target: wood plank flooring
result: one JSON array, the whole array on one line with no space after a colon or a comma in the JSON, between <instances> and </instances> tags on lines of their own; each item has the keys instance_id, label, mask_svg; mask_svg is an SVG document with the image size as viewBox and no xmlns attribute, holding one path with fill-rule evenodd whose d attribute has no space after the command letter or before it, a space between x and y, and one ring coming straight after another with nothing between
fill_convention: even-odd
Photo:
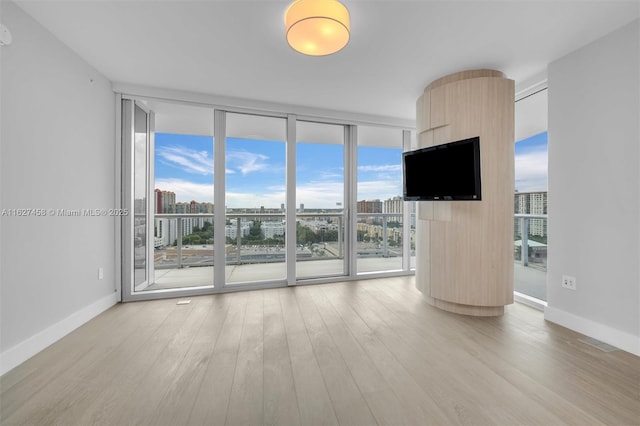
<instances>
[{"instance_id":1,"label":"wood plank flooring","mask_svg":"<svg viewBox=\"0 0 640 426\"><path fill-rule=\"evenodd\" d=\"M550 425L575 424L640 425L640 358L622 351L603 352L578 340L582 335L544 321L542 313L518 304L507 307L503 318L474 318L443 312L426 304L414 287L412 276L193 297L188 305L176 305L176 299L119 304L0 378L0 425L337 425L401 424L412 425Z\"/></svg>"}]
</instances>

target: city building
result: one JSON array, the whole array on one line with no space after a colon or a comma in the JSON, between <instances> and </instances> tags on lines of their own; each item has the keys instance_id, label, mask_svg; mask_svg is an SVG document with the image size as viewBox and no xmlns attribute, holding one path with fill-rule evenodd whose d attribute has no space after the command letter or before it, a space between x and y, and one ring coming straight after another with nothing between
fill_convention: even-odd
<instances>
[{"instance_id":1,"label":"city building","mask_svg":"<svg viewBox=\"0 0 640 426\"><path fill-rule=\"evenodd\" d=\"M280 222L274 221L263 221L261 224L261 229L263 234L265 238L273 238L280 237L285 235L285 229L286 231L285 223L281 221Z\"/></svg>"},{"instance_id":2,"label":"city building","mask_svg":"<svg viewBox=\"0 0 640 426\"><path fill-rule=\"evenodd\" d=\"M357 213L382 213L382 202L379 200L361 200L363 201L358 201L357 208Z\"/></svg>"},{"instance_id":3,"label":"city building","mask_svg":"<svg viewBox=\"0 0 640 426\"><path fill-rule=\"evenodd\" d=\"M173 241L177 241L178 236L177 219L169 218L156 218L155 223L156 235L155 233L156 241L156 248L173 245Z\"/></svg>"},{"instance_id":4,"label":"city building","mask_svg":"<svg viewBox=\"0 0 640 426\"><path fill-rule=\"evenodd\" d=\"M175 193L170 191L166 191L158 189L155 189L154 193L155 195L155 213L168 214L176 213L176 202Z\"/></svg>"},{"instance_id":5,"label":"city building","mask_svg":"<svg viewBox=\"0 0 640 426\"><path fill-rule=\"evenodd\" d=\"M213 214L214 212L214 207L213 203L205 202L201 202L191 201L190 206L190 212L193 214Z\"/></svg>"},{"instance_id":6,"label":"city building","mask_svg":"<svg viewBox=\"0 0 640 426\"><path fill-rule=\"evenodd\" d=\"M366 238L381 241L385 239L384 231L384 227L378 224L372 224L361 222L357 222L357 231L363 232ZM386 241L393 242L397 243L401 241L402 237L402 231L400 228L396 228L388 227L386 231Z\"/></svg>"},{"instance_id":7,"label":"city building","mask_svg":"<svg viewBox=\"0 0 640 426\"><path fill-rule=\"evenodd\" d=\"M237 238L239 232L241 237L245 237L249 235L251 226L253 225L253 221L247 221L241 220L238 227L238 219L231 219L230 224L225 226L225 237L234 239Z\"/></svg>"},{"instance_id":8,"label":"city building","mask_svg":"<svg viewBox=\"0 0 640 426\"><path fill-rule=\"evenodd\" d=\"M383 202L382 212L394 216L388 216L388 221L403 223L403 219L404 201L401 196L395 196ZM415 202L410 204L415 205Z\"/></svg>"},{"instance_id":9,"label":"city building","mask_svg":"<svg viewBox=\"0 0 640 426\"><path fill-rule=\"evenodd\" d=\"M547 191L536 191L534 192L516 192L514 197L515 209L515 214L547 215ZM547 219L537 218L529 218L529 235L545 237L547 236ZM516 219L515 228L516 235L521 235L520 221Z\"/></svg>"}]
</instances>

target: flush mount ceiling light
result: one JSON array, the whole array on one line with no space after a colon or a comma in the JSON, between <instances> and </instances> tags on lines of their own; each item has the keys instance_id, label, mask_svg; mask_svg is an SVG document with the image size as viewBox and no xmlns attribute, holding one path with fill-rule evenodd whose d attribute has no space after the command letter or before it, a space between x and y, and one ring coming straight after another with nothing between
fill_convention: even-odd
<instances>
[{"instance_id":1,"label":"flush mount ceiling light","mask_svg":"<svg viewBox=\"0 0 640 426\"><path fill-rule=\"evenodd\" d=\"M348 10L343 4L336 0L297 0L288 7L285 16L286 38L290 46L295 50L306 55L321 56L332 54L342 49L348 43L350 34L350 19Z\"/></svg>"}]
</instances>

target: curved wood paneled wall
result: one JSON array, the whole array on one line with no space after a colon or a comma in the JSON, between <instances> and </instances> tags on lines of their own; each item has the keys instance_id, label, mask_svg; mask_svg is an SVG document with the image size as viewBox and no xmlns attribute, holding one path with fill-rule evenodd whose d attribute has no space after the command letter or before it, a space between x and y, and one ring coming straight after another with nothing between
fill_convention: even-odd
<instances>
[{"instance_id":1,"label":"curved wood paneled wall","mask_svg":"<svg viewBox=\"0 0 640 426\"><path fill-rule=\"evenodd\" d=\"M429 303L442 309L462 314L481 316L494 316L503 314L505 305L513 303L514 164L514 82L496 70L472 70L449 75L432 82L417 101L418 148L479 136L480 142L482 201L428 201L418 202L416 285Z\"/></svg>"}]
</instances>

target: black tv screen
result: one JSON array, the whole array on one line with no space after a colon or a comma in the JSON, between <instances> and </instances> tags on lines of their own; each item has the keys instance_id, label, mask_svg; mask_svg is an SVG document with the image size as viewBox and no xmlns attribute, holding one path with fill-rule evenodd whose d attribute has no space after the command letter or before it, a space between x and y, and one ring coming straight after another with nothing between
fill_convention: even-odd
<instances>
[{"instance_id":1,"label":"black tv screen","mask_svg":"<svg viewBox=\"0 0 640 426\"><path fill-rule=\"evenodd\" d=\"M481 200L480 137L474 137L468 139L442 144L403 153L403 196L406 201L419 201L423 200L436 201L465 200Z\"/></svg>"}]
</instances>

